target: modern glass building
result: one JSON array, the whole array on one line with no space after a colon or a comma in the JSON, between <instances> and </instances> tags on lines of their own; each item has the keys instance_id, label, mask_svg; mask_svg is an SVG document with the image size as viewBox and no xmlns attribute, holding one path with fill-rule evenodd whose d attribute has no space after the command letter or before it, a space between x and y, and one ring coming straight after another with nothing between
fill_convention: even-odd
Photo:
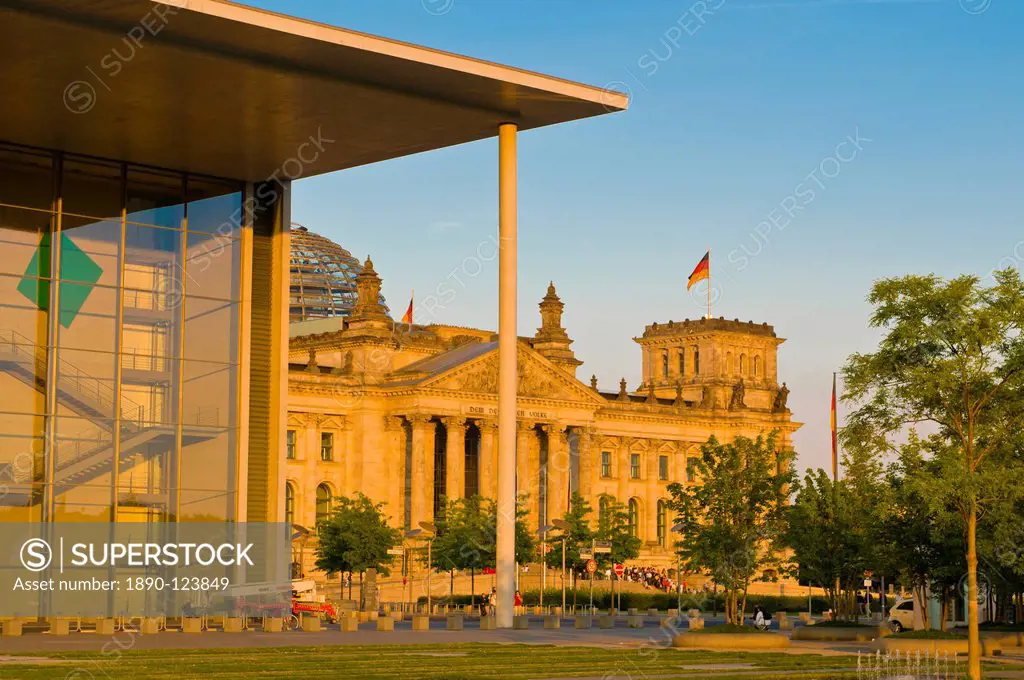
<instances>
[{"instance_id":1,"label":"modern glass building","mask_svg":"<svg viewBox=\"0 0 1024 680\"><path fill-rule=\"evenodd\" d=\"M0 457L9 486L0 514L5 520L99 521L120 520L234 520L238 518L241 329L242 182L9 145L0 145Z\"/></svg>"},{"instance_id":2,"label":"modern glass building","mask_svg":"<svg viewBox=\"0 0 1024 680\"><path fill-rule=\"evenodd\" d=\"M0 193L0 521L61 522L130 521L283 521L286 396L292 180L500 135L502 225L514 224L516 132L625 109L626 96L551 77L245 7L225 0L0 0ZM514 286L514 267L503 269L503 292Z\"/></svg>"}]
</instances>

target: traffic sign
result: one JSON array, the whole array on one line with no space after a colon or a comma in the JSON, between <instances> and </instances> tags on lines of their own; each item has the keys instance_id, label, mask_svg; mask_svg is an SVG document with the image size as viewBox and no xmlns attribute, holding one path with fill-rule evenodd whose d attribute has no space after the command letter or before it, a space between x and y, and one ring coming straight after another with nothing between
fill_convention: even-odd
<instances>
[{"instance_id":1,"label":"traffic sign","mask_svg":"<svg viewBox=\"0 0 1024 680\"><path fill-rule=\"evenodd\" d=\"M624 573L624 565L620 563L616 563L614 566L614 571L617 577L621 578Z\"/></svg>"},{"instance_id":2,"label":"traffic sign","mask_svg":"<svg viewBox=\"0 0 1024 680\"><path fill-rule=\"evenodd\" d=\"M390 555L400 556L404 554L404 549L400 547L396 547L387 550L387 554Z\"/></svg>"},{"instance_id":3,"label":"traffic sign","mask_svg":"<svg viewBox=\"0 0 1024 680\"><path fill-rule=\"evenodd\" d=\"M594 549L594 554L610 554L612 550L611 547L596 546Z\"/></svg>"},{"instance_id":4,"label":"traffic sign","mask_svg":"<svg viewBox=\"0 0 1024 680\"><path fill-rule=\"evenodd\" d=\"M586 568L587 572L591 574L595 573L597 569L597 564L595 560L591 559L587 560Z\"/></svg>"},{"instance_id":5,"label":"traffic sign","mask_svg":"<svg viewBox=\"0 0 1024 680\"><path fill-rule=\"evenodd\" d=\"M581 550L580 553L580 560L593 560L593 553L589 551Z\"/></svg>"}]
</instances>

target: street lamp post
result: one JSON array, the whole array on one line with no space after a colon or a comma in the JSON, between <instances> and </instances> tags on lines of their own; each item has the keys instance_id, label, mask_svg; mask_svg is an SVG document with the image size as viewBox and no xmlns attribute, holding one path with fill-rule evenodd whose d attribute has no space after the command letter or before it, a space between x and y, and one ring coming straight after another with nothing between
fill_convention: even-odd
<instances>
[{"instance_id":1,"label":"street lamp post","mask_svg":"<svg viewBox=\"0 0 1024 680\"><path fill-rule=\"evenodd\" d=\"M552 525L544 525L537 532L541 540L541 555L542 577L539 599L539 605L543 608L543 598L546 585L546 554L547 548L545 540L548 532L553 528Z\"/></svg>"},{"instance_id":2,"label":"street lamp post","mask_svg":"<svg viewBox=\"0 0 1024 680\"><path fill-rule=\"evenodd\" d=\"M571 527L569 523L559 519L553 519L552 526L562 532L561 544L562 560L562 614L564 615L566 611L566 537Z\"/></svg>"},{"instance_id":3,"label":"street lamp post","mask_svg":"<svg viewBox=\"0 0 1024 680\"><path fill-rule=\"evenodd\" d=\"M677 560L677 576L676 580L677 596L677 606L680 616L682 612L682 592L681 569L681 556L678 549L676 550ZM682 535L685 529L685 523L681 522L674 525L671 529L672 532Z\"/></svg>"},{"instance_id":4,"label":"street lamp post","mask_svg":"<svg viewBox=\"0 0 1024 680\"><path fill-rule=\"evenodd\" d=\"M427 601L427 616L430 617L432 604L431 581L432 559L432 543L435 537L435 527L433 523L427 522L419 522L420 528L409 530L405 535L410 538L420 538L426 540L428 549L426 585ZM415 612L415 602L412 602L413 607ZM412 579L410 575L410 585Z\"/></svg>"}]
</instances>

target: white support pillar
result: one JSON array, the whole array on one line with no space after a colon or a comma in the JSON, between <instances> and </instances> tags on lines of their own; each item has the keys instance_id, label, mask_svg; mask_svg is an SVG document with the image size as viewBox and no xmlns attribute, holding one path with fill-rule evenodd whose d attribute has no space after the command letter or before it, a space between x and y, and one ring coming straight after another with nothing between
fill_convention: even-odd
<instances>
[{"instance_id":1,"label":"white support pillar","mask_svg":"<svg viewBox=\"0 0 1024 680\"><path fill-rule=\"evenodd\" d=\"M497 594L496 623L498 628L512 628L516 570L515 543L515 513L517 352L517 125L505 122L499 126L499 329L498 440L497 501L498 507L497 530Z\"/></svg>"}]
</instances>

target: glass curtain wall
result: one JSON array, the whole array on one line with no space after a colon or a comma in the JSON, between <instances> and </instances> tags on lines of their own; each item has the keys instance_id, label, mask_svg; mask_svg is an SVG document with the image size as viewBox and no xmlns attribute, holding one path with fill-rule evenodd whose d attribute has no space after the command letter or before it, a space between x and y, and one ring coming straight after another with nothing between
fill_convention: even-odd
<instances>
[{"instance_id":1,"label":"glass curtain wall","mask_svg":"<svg viewBox=\"0 0 1024 680\"><path fill-rule=\"evenodd\" d=\"M0 490L0 521L234 521L238 478L240 259L242 183L0 145Z\"/></svg>"}]
</instances>

